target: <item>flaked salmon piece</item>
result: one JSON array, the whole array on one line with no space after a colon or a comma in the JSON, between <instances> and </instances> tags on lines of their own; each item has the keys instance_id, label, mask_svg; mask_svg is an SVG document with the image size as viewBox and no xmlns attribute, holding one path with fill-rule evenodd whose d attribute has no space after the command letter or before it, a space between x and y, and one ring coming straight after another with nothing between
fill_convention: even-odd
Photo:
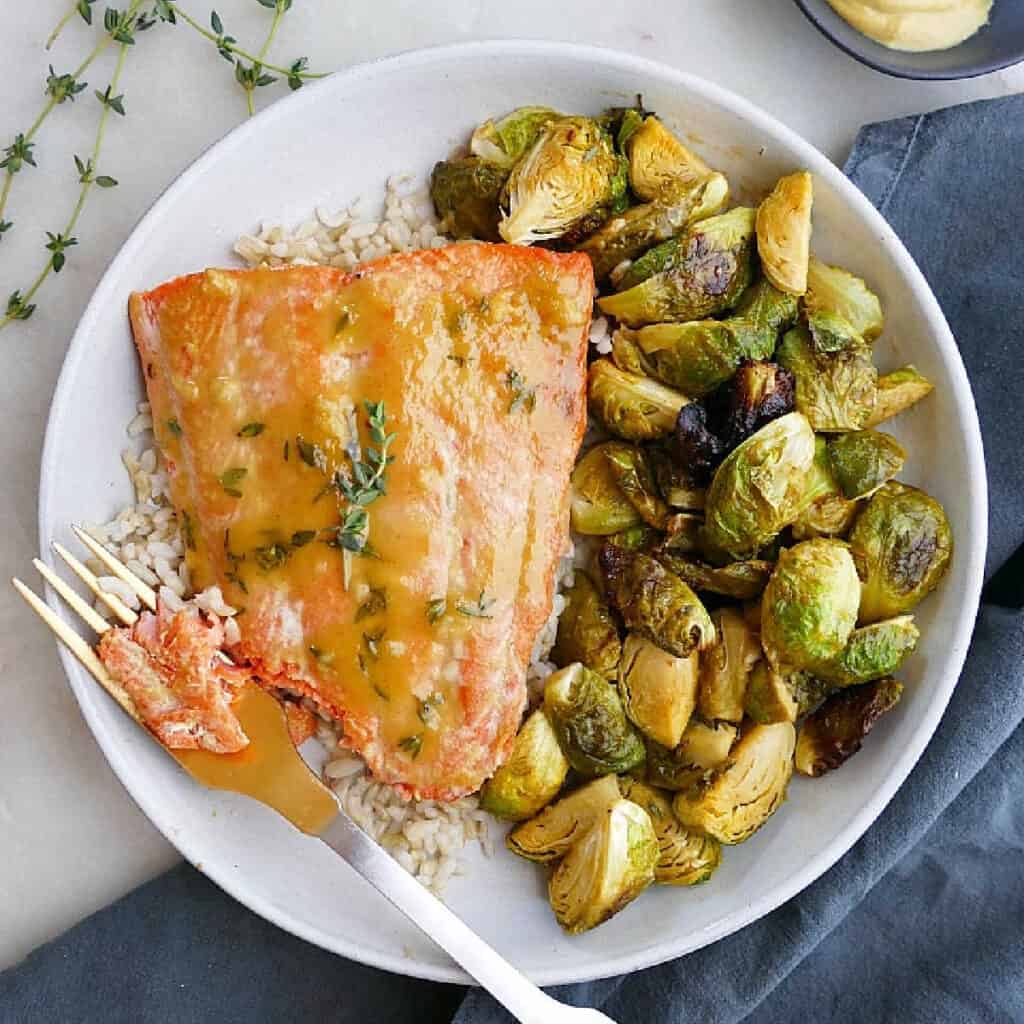
<instances>
[{"instance_id":1,"label":"flaked salmon piece","mask_svg":"<svg viewBox=\"0 0 1024 1024\"><path fill-rule=\"evenodd\" d=\"M196 589L218 583L239 613L242 641L231 653L258 673L265 685L308 697L342 725L345 744L363 754L375 776L410 796L448 800L474 791L507 755L526 702L525 676L535 642L551 611L556 564L568 545L568 479L585 427L585 363L594 282L588 257L518 247L470 243L384 258L353 273L318 266L236 271L212 270L178 279L130 300L130 316ZM387 470L361 507L350 500L378 466L369 452L391 433ZM374 442L366 405L387 420ZM355 534L367 543L360 554L345 551ZM347 531L366 512L367 527Z\"/></svg>"},{"instance_id":2,"label":"flaked salmon piece","mask_svg":"<svg viewBox=\"0 0 1024 1024\"><path fill-rule=\"evenodd\" d=\"M130 696L143 723L169 749L203 749L217 753L233 753L245 748L249 742L230 706L240 687L252 675L248 670L226 664L218 655L224 639L221 623L204 619L194 606L174 613L159 603L157 613L144 612L132 627L113 628L102 635L97 651L106 668Z\"/></svg>"}]
</instances>

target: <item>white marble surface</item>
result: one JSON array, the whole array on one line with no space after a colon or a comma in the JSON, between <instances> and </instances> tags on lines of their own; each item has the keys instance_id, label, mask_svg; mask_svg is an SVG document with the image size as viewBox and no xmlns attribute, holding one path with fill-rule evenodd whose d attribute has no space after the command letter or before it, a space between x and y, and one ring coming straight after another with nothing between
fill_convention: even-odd
<instances>
[{"instance_id":1,"label":"white marble surface","mask_svg":"<svg viewBox=\"0 0 1024 1024\"><path fill-rule=\"evenodd\" d=\"M343 4L330 0L296 0L273 51L281 60L307 53L314 69L334 69L399 50L462 40L504 37L537 37L578 41L623 49L700 74L750 97L842 162L860 123L1023 89L1024 74L1015 70L967 82L926 84L902 82L876 74L836 51L809 26L789 0L636 0L628 5L542 0L374 0ZM53 644L8 588L0 589L0 691L5 709L0 729L0 968L15 962L34 947L175 862L176 853L140 814L109 769L82 721L59 666ZM34 319L0 333L0 426L0 578L28 573L36 545L37 472L47 409L69 336L103 270L149 203L195 156L244 116L244 104L227 65L189 29L158 27L139 37L121 82L129 117L113 119L100 170L121 180L120 188L94 195L76 231L80 242L60 276L45 285ZM18 176L7 215L17 225L0 245L0 297L25 286L41 263L43 230L55 230L66 218L74 186L72 154L87 152L97 112L91 88L106 84L113 63L108 56L87 75L91 86L75 103L58 108L38 137L38 165ZM0 18L0 143L35 118L49 60L59 72L72 68L91 47L88 29L76 19L49 55L41 45L65 6L64 0L43 0L35 5L5 3ZM256 46L269 17L255 0L219 0L217 7L234 35ZM210 0L186 0L185 8L206 20ZM264 105L283 94L274 88L260 91Z\"/></svg>"}]
</instances>

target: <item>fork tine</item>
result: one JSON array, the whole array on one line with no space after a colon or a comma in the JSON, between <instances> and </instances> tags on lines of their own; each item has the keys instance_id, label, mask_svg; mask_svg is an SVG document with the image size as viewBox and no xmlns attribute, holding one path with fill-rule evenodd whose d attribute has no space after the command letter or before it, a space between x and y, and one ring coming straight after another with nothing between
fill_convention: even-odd
<instances>
[{"instance_id":1,"label":"fork tine","mask_svg":"<svg viewBox=\"0 0 1024 1024\"><path fill-rule=\"evenodd\" d=\"M137 620L138 616L117 597L104 591L95 575L88 569L73 555L57 542L53 540L52 545L54 550L83 582L115 615L124 625L133 625Z\"/></svg>"},{"instance_id":2,"label":"fork tine","mask_svg":"<svg viewBox=\"0 0 1024 1024\"><path fill-rule=\"evenodd\" d=\"M157 601L157 595L155 591L133 573L117 558L102 545L82 529L72 524L72 530L78 538L90 551L97 558L116 576L128 585L140 599L144 605L152 611L156 611Z\"/></svg>"},{"instance_id":3,"label":"fork tine","mask_svg":"<svg viewBox=\"0 0 1024 1024\"><path fill-rule=\"evenodd\" d=\"M38 558L33 558L33 564L43 577L75 612L98 634L102 634L111 628L109 623L105 620L60 577Z\"/></svg>"},{"instance_id":4,"label":"fork tine","mask_svg":"<svg viewBox=\"0 0 1024 1024\"><path fill-rule=\"evenodd\" d=\"M139 722L140 718L133 702L125 690L115 681L88 643L73 630L58 616L28 587L19 578L12 578L12 584L22 597L58 638L69 649L96 680L132 718Z\"/></svg>"}]
</instances>

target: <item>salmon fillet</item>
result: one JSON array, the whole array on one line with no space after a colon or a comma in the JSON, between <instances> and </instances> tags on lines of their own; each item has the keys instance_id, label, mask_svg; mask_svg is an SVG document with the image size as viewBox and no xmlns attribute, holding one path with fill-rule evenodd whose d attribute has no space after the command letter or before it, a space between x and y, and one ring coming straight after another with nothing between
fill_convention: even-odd
<instances>
[{"instance_id":1,"label":"salmon fillet","mask_svg":"<svg viewBox=\"0 0 1024 1024\"><path fill-rule=\"evenodd\" d=\"M194 586L219 585L239 613L242 641L231 653L258 673L265 685L307 697L342 725L344 743L364 756L373 774L409 796L450 800L474 791L507 756L526 702L525 674L537 636L551 613L556 564L568 545L568 480L585 426L585 368L594 279L588 257L519 247L469 243L385 258L352 273L315 267L237 271L212 270L178 279L129 300L132 325ZM390 459L379 481L371 452L387 434Z\"/></svg>"}]
</instances>

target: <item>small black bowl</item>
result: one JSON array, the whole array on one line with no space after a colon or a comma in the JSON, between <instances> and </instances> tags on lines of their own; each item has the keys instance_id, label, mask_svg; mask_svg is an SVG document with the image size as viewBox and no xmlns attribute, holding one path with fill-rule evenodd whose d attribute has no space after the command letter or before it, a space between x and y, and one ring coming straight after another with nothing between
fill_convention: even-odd
<instances>
[{"instance_id":1,"label":"small black bowl","mask_svg":"<svg viewBox=\"0 0 1024 1024\"><path fill-rule=\"evenodd\" d=\"M1001 69L1024 60L1024 4L1017 0L995 0L988 25L966 41L948 50L919 53L896 51L883 46L857 31L836 13L825 0L795 0L797 5L814 25L837 46L866 65L891 76L913 79L939 80L969 78Z\"/></svg>"}]
</instances>

